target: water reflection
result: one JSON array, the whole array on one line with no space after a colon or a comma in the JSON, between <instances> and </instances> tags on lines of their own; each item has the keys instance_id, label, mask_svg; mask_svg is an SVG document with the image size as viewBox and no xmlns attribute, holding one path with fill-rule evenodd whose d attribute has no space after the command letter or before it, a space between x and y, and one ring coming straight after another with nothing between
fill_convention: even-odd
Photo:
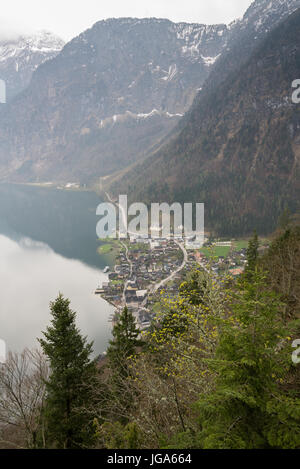
<instances>
[{"instance_id":1,"label":"water reflection","mask_svg":"<svg viewBox=\"0 0 300 469\"><path fill-rule=\"evenodd\" d=\"M66 258L77 259L97 268L104 268L107 264L107 259L101 258L96 252L99 245L96 234L96 225L98 220L96 216L96 209L101 200L94 192L66 191L49 188L28 186L13 184L0 184L0 233L12 239L18 240L24 236L47 244L56 252Z\"/></svg>"},{"instance_id":2,"label":"water reflection","mask_svg":"<svg viewBox=\"0 0 300 469\"><path fill-rule=\"evenodd\" d=\"M19 351L26 347L32 347L37 345L36 338L41 336L41 330L45 330L50 318L49 309L49 302L55 298L61 292L70 299L72 309L78 312L78 326L89 339L95 342L94 348L97 353L103 352L110 337L110 324L108 320L113 309L105 302L97 297L93 293L94 288L107 277L101 271L76 260L68 259L56 253L45 244L26 238L16 241L0 234L0 338L5 340L9 349Z\"/></svg>"}]
</instances>

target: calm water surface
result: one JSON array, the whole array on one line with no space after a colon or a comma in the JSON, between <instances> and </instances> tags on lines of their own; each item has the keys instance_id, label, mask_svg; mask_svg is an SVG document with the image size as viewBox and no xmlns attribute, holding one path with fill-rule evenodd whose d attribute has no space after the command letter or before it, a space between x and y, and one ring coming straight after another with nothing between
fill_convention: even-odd
<instances>
[{"instance_id":1,"label":"calm water surface","mask_svg":"<svg viewBox=\"0 0 300 469\"><path fill-rule=\"evenodd\" d=\"M66 191L36 187L1 184L0 190L0 338L5 340L9 349L19 351L26 347L37 346L36 338L41 336L41 332L50 323L49 304L61 292L71 300L71 307L78 313L77 320L78 326L89 339L94 341L95 354L104 351L110 338L111 329L109 319L114 309L94 294L94 290L107 277L102 271L108 260L100 257L96 252L98 245L96 234L96 208L100 201L95 193Z\"/></svg>"}]
</instances>

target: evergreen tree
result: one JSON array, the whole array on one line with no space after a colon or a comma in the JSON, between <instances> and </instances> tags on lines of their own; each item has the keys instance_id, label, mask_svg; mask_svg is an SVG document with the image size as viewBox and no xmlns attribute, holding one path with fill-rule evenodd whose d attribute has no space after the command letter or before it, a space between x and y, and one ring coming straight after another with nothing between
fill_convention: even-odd
<instances>
[{"instance_id":1,"label":"evergreen tree","mask_svg":"<svg viewBox=\"0 0 300 469\"><path fill-rule=\"evenodd\" d=\"M128 358L136 353L137 347L141 346L142 342L139 338L140 332L136 325L135 319L133 315L126 306L123 310L112 332L113 338L110 342L107 352L107 356L109 361L110 366L114 373L126 377L128 374Z\"/></svg>"},{"instance_id":2,"label":"evergreen tree","mask_svg":"<svg viewBox=\"0 0 300 469\"><path fill-rule=\"evenodd\" d=\"M115 421L117 415L119 415L119 420L122 426L128 424L129 420L126 416L130 407L132 406L134 399L134 390L130 379L131 375L131 362L130 358L136 355L139 347L143 345L143 341L139 340L140 331L136 326L135 319L132 313L125 307L120 315L117 322L112 331L113 338L110 342L107 352L109 375L108 385L109 391L109 408L107 414L108 419ZM111 408L114 411L111 413Z\"/></svg>"},{"instance_id":3,"label":"evergreen tree","mask_svg":"<svg viewBox=\"0 0 300 469\"><path fill-rule=\"evenodd\" d=\"M278 221L278 227L282 230L286 230L288 229L290 224L291 224L291 213L288 207L286 205L283 211L280 215Z\"/></svg>"},{"instance_id":4,"label":"evergreen tree","mask_svg":"<svg viewBox=\"0 0 300 469\"><path fill-rule=\"evenodd\" d=\"M289 320L292 318L296 318L300 309L300 227L296 227L288 229L274 240L269 248L258 263L268 272L268 279L270 287L275 291L280 294L285 304L284 315L285 320Z\"/></svg>"},{"instance_id":5,"label":"evergreen tree","mask_svg":"<svg viewBox=\"0 0 300 469\"><path fill-rule=\"evenodd\" d=\"M116 422L112 423L106 422L102 426L99 432L99 436L101 437L104 442L105 448L110 449L139 449L141 446L141 437L139 429L135 423L127 423L126 425L122 425L120 422Z\"/></svg>"},{"instance_id":6,"label":"evergreen tree","mask_svg":"<svg viewBox=\"0 0 300 469\"><path fill-rule=\"evenodd\" d=\"M249 281L251 278L252 274L254 271L257 264L258 256L259 241L258 238L256 231L255 231L252 239L249 241L247 251L247 265L245 270L245 274Z\"/></svg>"},{"instance_id":7,"label":"evergreen tree","mask_svg":"<svg viewBox=\"0 0 300 469\"><path fill-rule=\"evenodd\" d=\"M70 302L60 294L56 300L50 304L52 318L51 325L43 334L45 338L39 340L43 350L49 361L51 371L49 380L46 384L47 388L47 395L45 412L48 432L48 441L52 447L67 449L72 448L84 448L92 444L93 438L92 424L90 423L93 419L90 412L92 401L92 389L95 382L97 372L95 362L90 359L92 351L92 344L88 344L77 329L75 321L76 313L70 309Z\"/></svg>"},{"instance_id":8,"label":"evergreen tree","mask_svg":"<svg viewBox=\"0 0 300 469\"><path fill-rule=\"evenodd\" d=\"M195 270L188 276L186 281L183 282L180 286L180 295L186 298L190 304L195 305L203 304L204 299L203 298L207 289L208 283L208 277L205 271Z\"/></svg>"},{"instance_id":9,"label":"evergreen tree","mask_svg":"<svg viewBox=\"0 0 300 469\"><path fill-rule=\"evenodd\" d=\"M219 330L220 338L214 359L210 361L209 366L215 377L215 390L209 395L202 395L198 403L202 429L199 435L200 446L204 448L233 449L282 448L296 448L299 444L300 431L299 420L299 399L287 394L281 387L290 365L290 347L284 347L284 343L288 344L288 331L280 320L281 303L276 295L268 290L264 275L258 271L254 271L250 282L243 280L239 285L239 289L232 297L232 316L224 320Z\"/></svg>"}]
</instances>

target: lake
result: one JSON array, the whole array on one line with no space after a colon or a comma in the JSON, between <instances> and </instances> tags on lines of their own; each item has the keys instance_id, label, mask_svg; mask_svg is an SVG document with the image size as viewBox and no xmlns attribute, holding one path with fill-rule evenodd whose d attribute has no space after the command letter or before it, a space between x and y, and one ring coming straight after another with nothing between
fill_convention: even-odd
<instances>
[{"instance_id":1,"label":"lake","mask_svg":"<svg viewBox=\"0 0 300 469\"><path fill-rule=\"evenodd\" d=\"M0 338L6 341L8 349L19 352L24 348L37 346L37 337L41 337L41 331L47 327L50 319L49 302L54 300L60 291L71 300L71 308L77 312L77 323L83 334L94 341L94 350L96 354L104 352L111 334L110 316L113 312L113 308L103 300L93 294L96 287L108 278L102 270L109 260L97 254L98 241L96 234L96 207L101 202L96 194L91 192L71 191L29 186L0 184Z\"/></svg>"}]
</instances>

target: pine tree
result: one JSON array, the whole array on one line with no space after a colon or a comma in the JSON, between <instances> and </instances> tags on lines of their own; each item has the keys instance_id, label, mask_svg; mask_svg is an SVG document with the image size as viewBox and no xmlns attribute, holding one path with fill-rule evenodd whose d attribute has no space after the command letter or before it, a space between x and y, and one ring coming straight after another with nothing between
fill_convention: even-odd
<instances>
[{"instance_id":1,"label":"pine tree","mask_svg":"<svg viewBox=\"0 0 300 469\"><path fill-rule=\"evenodd\" d=\"M43 350L49 361L51 371L49 380L46 384L47 388L47 395L45 412L48 432L48 442L52 447L69 449L70 448L84 448L92 444L93 436L92 427L90 423L93 419L89 411L92 404L91 391L95 382L97 372L95 362L91 361L92 345L87 343L86 338L82 337L75 324L76 313L70 309L70 301L60 294L56 300L50 304L52 318L51 325L43 334L45 338L39 340Z\"/></svg>"},{"instance_id":2,"label":"pine tree","mask_svg":"<svg viewBox=\"0 0 300 469\"><path fill-rule=\"evenodd\" d=\"M254 272L256 265L257 265L258 255L259 242L257 233L255 231L252 239L249 241L247 251L247 265L245 270L245 274L248 280L250 280L253 272Z\"/></svg>"},{"instance_id":3,"label":"pine tree","mask_svg":"<svg viewBox=\"0 0 300 469\"><path fill-rule=\"evenodd\" d=\"M300 437L299 416L299 401L288 395L281 388L290 365L290 347L283 345L288 344L288 332L280 318L281 303L276 294L269 291L263 273L254 270L250 281L242 280L236 293L232 296L232 315L223 321L219 331L220 339L214 359L210 361L209 366L215 377L215 390L209 395L202 395L198 403L202 429L199 435L200 444L202 448L235 449L284 448L296 448Z\"/></svg>"},{"instance_id":4,"label":"pine tree","mask_svg":"<svg viewBox=\"0 0 300 469\"><path fill-rule=\"evenodd\" d=\"M120 424L125 425L129 423L127 416L128 411L134 401L134 389L131 382L131 368L132 362L130 358L135 356L143 343L139 338L140 332L136 326L135 319L132 313L125 307L120 315L118 321L114 327L112 332L113 338L110 342L107 352L108 377L109 399L109 408L106 416L113 421L115 420L117 415L119 415ZM112 413L110 409L114 409Z\"/></svg>"},{"instance_id":5,"label":"pine tree","mask_svg":"<svg viewBox=\"0 0 300 469\"><path fill-rule=\"evenodd\" d=\"M122 376L126 377L128 374L128 358L136 353L137 347L141 346L142 342L139 338L140 332L136 325L135 319L133 315L126 306L123 310L112 332L113 338L110 342L107 352L107 356L112 370L116 373L118 373Z\"/></svg>"},{"instance_id":6,"label":"pine tree","mask_svg":"<svg viewBox=\"0 0 300 469\"><path fill-rule=\"evenodd\" d=\"M278 227L282 230L286 230L288 229L290 224L291 224L291 213L288 207L286 205L283 211L280 215L278 221Z\"/></svg>"},{"instance_id":7,"label":"pine tree","mask_svg":"<svg viewBox=\"0 0 300 469\"><path fill-rule=\"evenodd\" d=\"M198 305L203 304L203 298L208 286L208 277L205 271L194 270L188 277L186 281L183 282L180 286L180 295L186 298L189 303L193 305Z\"/></svg>"}]
</instances>

